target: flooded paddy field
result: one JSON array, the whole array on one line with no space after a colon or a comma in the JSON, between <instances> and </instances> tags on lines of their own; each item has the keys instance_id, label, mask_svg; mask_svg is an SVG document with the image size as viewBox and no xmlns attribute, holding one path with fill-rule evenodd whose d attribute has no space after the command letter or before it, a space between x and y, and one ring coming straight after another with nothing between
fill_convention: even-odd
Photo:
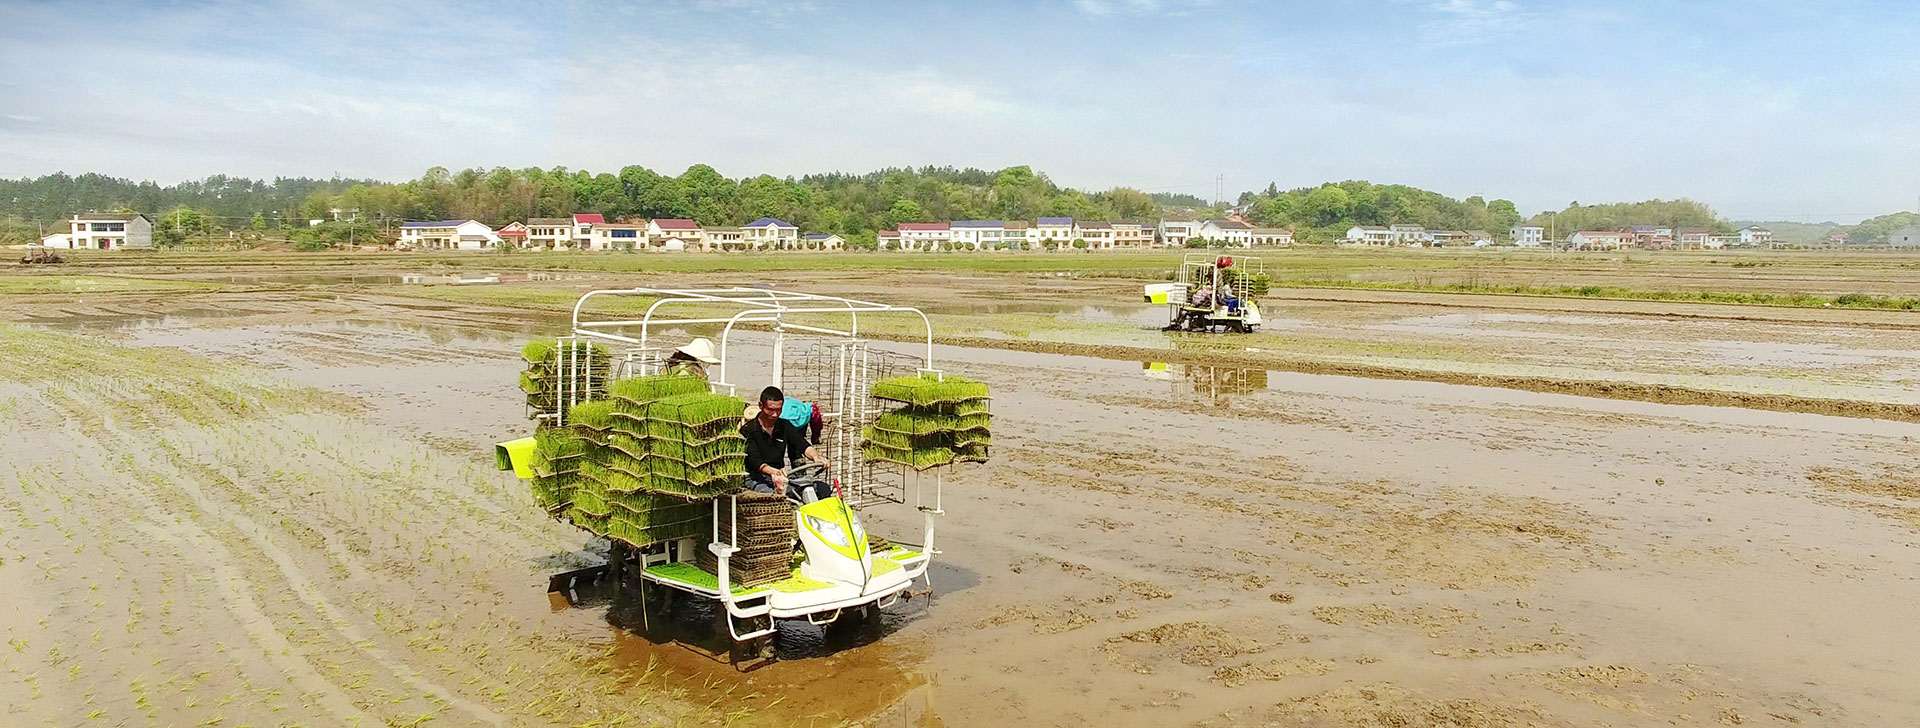
<instances>
[{"instance_id":1,"label":"flooded paddy field","mask_svg":"<svg viewBox=\"0 0 1920 728\"><path fill-rule=\"evenodd\" d=\"M549 600L546 576L602 558L580 532L543 517L520 482L492 469L490 444L528 429L512 386L520 342L565 327L548 303L596 280L450 285L214 281L217 289L6 297L0 335L0 409L13 434L0 442L0 671L8 725L1323 725L1327 726L1900 725L1920 722L1917 604L1920 600L1920 425L1889 419L1676 404L1305 370L1289 361L1386 362L1443 372L1447 366L1541 367L1545 377L1632 379L1716 366L1697 386L1739 392L1741 377L1814 384L1822 394L1895 404L1912 391L1914 334L1897 314L1742 307L1574 307L1559 300L1340 292L1345 300L1275 297L1267 332L1222 343L1167 339L1124 281L889 273L852 281L816 272L737 280L925 304L961 344L935 347L942 367L993 383L998 444L993 463L961 471L948 490L934 601L895 609L876 632L836 632L823 650L742 673L694 646L645 639L598 600L572 607ZM878 534L912 531L912 513L877 509L868 516Z\"/></svg>"}]
</instances>

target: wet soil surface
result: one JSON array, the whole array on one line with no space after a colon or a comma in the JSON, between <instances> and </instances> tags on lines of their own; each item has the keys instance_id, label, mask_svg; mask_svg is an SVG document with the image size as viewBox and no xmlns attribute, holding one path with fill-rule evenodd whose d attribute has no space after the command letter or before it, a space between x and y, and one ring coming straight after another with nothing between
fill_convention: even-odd
<instances>
[{"instance_id":1,"label":"wet soil surface","mask_svg":"<svg viewBox=\"0 0 1920 728\"><path fill-rule=\"evenodd\" d=\"M1908 473L1920 450L1920 424L1732 408L1666 405L1460 385L942 346L941 365L993 383L998 444L994 462L960 472L947 489L933 604L899 608L877 629L820 635L824 650L744 671L712 658L709 645L650 641L601 602L555 609L545 576L599 560L581 533L544 518L518 482L492 469L489 445L528 428L511 390L519 342L560 330L552 317L477 313L460 305L284 290L199 296L179 307L124 301L77 303L43 317L0 369L0 408L14 433L0 444L0 624L7 633L0 701L19 724L518 725L634 724L1591 726L1652 724L1902 725L1920 722L1919 671L1920 487ZM917 515L883 507L867 514L876 533L913 533ZM1388 323L1459 328L1451 319ZM1526 331L1531 319L1482 322Z\"/></svg>"}]
</instances>

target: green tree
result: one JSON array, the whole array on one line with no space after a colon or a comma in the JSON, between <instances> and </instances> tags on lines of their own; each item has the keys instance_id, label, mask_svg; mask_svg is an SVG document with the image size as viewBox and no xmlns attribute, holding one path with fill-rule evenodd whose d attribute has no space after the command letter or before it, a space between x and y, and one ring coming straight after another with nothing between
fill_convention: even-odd
<instances>
[{"instance_id":1,"label":"green tree","mask_svg":"<svg viewBox=\"0 0 1920 728\"><path fill-rule=\"evenodd\" d=\"M919 204L910 199L898 199L887 210L885 216L885 224L890 228L894 228L904 222L918 222L926 220L926 214Z\"/></svg>"}]
</instances>

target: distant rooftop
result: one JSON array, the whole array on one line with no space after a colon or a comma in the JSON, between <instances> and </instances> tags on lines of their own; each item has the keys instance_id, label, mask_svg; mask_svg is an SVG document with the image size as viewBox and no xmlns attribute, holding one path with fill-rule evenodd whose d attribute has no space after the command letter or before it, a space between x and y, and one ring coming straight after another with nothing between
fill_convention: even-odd
<instances>
[{"instance_id":1,"label":"distant rooftop","mask_svg":"<svg viewBox=\"0 0 1920 728\"><path fill-rule=\"evenodd\" d=\"M471 220L462 219L458 220L424 221L410 221L403 223L402 228L424 228L455 227L470 222L474 222Z\"/></svg>"},{"instance_id":2,"label":"distant rooftop","mask_svg":"<svg viewBox=\"0 0 1920 728\"><path fill-rule=\"evenodd\" d=\"M577 213L571 216L575 223L602 223L606 222L603 215L596 213Z\"/></svg>"},{"instance_id":3,"label":"distant rooftop","mask_svg":"<svg viewBox=\"0 0 1920 728\"><path fill-rule=\"evenodd\" d=\"M902 223L897 227L901 231L937 231L950 229L949 223L941 222L934 222L930 223Z\"/></svg>"},{"instance_id":4,"label":"distant rooftop","mask_svg":"<svg viewBox=\"0 0 1920 728\"><path fill-rule=\"evenodd\" d=\"M699 226L696 222L690 219L670 218L662 218L651 221L656 225L663 230L698 230Z\"/></svg>"},{"instance_id":5,"label":"distant rooftop","mask_svg":"<svg viewBox=\"0 0 1920 728\"><path fill-rule=\"evenodd\" d=\"M1004 222L1000 220L964 220L951 222L951 227L956 228L1004 228Z\"/></svg>"},{"instance_id":6,"label":"distant rooftop","mask_svg":"<svg viewBox=\"0 0 1920 728\"><path fill-rule=\"evenodd\" d=\"M1072 225L1075 220L1071 217L1038 217L1035 224L1044 225Z\"/></svg>"},{"instance_id":7,"label":"distant rooftop","mask_svg":"<svg viewBox=\"0 0 1920 728\"><path fill-rule=\"evenodd\" d=\"M763 217L745 225L745 228L773 227L780 228L794 228L796 226L778 219L770 217Z\"/></svg>"}]
</instances>

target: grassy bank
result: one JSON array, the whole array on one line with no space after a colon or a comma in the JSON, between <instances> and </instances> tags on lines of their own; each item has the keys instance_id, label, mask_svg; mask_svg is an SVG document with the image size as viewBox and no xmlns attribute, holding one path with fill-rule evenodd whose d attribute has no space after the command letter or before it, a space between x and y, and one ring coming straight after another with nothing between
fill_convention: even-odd
<instances>
[{"instance_id":1,"label":"grassy bank","mask_svg":"<svg viewBox=\"0 0 1920 728\"><path fill-rule=\"evenodd\" d=\"M217 284L191 281L112 276L35 274L37 275L0 275L0 294L8 295L25 294L63 294L204 291L220 288Z\"/></svg>"}]
</instances>

